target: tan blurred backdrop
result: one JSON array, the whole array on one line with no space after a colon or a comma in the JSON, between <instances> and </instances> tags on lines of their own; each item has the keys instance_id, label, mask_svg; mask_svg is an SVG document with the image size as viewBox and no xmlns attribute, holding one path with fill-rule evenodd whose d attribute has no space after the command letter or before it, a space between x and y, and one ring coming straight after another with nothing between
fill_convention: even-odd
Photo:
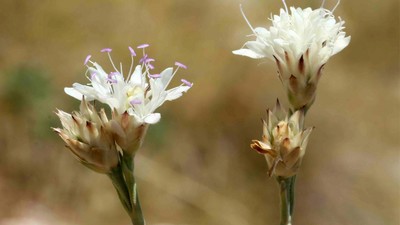
<instances>
[{"instance_id":1,"label":"tan blurred backdrop","mask_svg":"<svg viewBox=\"0 0 400 225\"><path fill-rule=\"evenodd\" d=\"M265 159L248 148L250 140L261 136L260 118L264 116L265 109L272 106L278 96L286 104L286 99L272 63L232 55L231 51L241 47L250 31L239 11L240 2L253 26L269 26L269 13L277 13L282 4L279 0L250 1L228 0L86 0L0 0L0 225L29 225L33 224L90 225L129 224L129 219L123 210L108 178L93 172L80 165L64 147L62 141L49 128L61 126L53 112L57 107L69 112L77 108L78 102L63 93L63 88L75 82L85 82L83 60L89 52L96 61L110 69L107 58L98 51L106 47L114 48L112 54L115 61L130 65L128 47L146 43L152 44L147 52L157 60L155 66L160 70L178 61L185 63L190 69L178 72L176 82L183 78L194 82L194 87L179 100L164 104L159 110L162 114L162 121L151 127L137 158L137 173L141 199L148 224L211 225L247 225L278 224L279 217L278 192L275 180L267 178ZM353 37L349 47L329 61L319 85L317 100L308 115L307 124L315 127L297 183L294 225L400 225L400 160L399 0L343 1L335 13L346 21L346 32ZM322 1L287 0L288 5L319 7ZM326 1L326 6L332 9L336 1Z\"/></svg>"}]
</instances>

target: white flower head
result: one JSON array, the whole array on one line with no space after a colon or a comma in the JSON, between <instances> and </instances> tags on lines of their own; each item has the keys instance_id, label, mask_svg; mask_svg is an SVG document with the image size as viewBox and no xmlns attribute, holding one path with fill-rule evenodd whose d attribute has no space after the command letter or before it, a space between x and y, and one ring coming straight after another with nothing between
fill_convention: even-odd
<instances>
[{"instance_id":1,"label":"white flower head","mask_svg":"<svg viewBox=\"0 0 400 225\"><path fill-rule=\"evenodd\" d=\"M265 58L272 60L277 64L281 81L288 90L289 99L294 109L298 109L312 103L315 97L315 92L317 83L321 75L322 68L326 64L330 57L336 54L345 48L350 43L350 37L343 31L345 22L340 19L336 19L333 13L339 2L332 11L321 7L317 9L306 8L304 9L291 7L288 9L284 1L285 9L281 9L279 15L271 16L272 25L268 29L261 27L253 28L241 10L252 31L257 40L245 42L243 48L232 52L235 54L245 56L256 59Z\"/></svg>"},{"instance_id":2,"label":"white flower head","mask_svg":"<svg viewBox=\"0 0 400 225\"><path fill-rule=\"evenodd\" d=\"M128 48L130 52L132 61L127 77L124 77L122 64L118 70L111 58L110 52L112 51L109 47L100 51L108 54L110 60L114 70L110 73L106 73L99 64L90 60L91 55L87 56L84 63L88 68L88 78L90 82L86 85L74 83L72 87L65 88L65 92L69 95L79 100L83 97L89 101L96 100L108 105L114 110L121 115L126 112L131 116L133 116L138 124L153 124L158 122L161 117L159 113L155 113L155 110L165 102L177 99L185 92L191 88L193 84L183 79L181 85L168 90L167 87L180 67L186 69L186 66L178 62L174 63L177 67L175 70L171 67L167 68L158 74L152 72L154 69L153 63L155 60L147 55L145 49L150 45L146 44L141 44L137 48L143 50L143 57L139 60L139 64L134 67L134 58L137 54L132 47Z\"/></svg>"}]
</instances>

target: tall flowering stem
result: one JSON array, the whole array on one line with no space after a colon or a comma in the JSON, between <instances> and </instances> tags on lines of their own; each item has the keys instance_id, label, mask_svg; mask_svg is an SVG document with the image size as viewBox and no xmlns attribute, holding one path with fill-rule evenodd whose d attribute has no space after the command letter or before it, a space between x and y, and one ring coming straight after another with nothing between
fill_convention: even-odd
<instances>
[{"instance_id":1,"label":"tall flowering stem","mask_svg":"<svg viewBox=\"0 0 400 225\"><path fill-rule=\"evenodd\" d=\"M132 62L128 73L124 76L122 65L117 69L111 57L112 49L106 48L100 51L107 54L114 70L107 74L98 63L91 61L91 55L86 57L84 63L87 68L89 84L85 85L77 83L64 89L67 94L81 101L80 111L69 114L59 110L57 114L61 121L63 128L53 128L65 142L73 154L82 164L95 171L106 175L111 179L122 205L130 217L133 225L145 225L145 221L140 203L134 172L134 162L135 156L142 144L149 125L157 123L162 116L154 111L165 102L174 100L180 97L192 87L193 83L181 78L182 84L171 89L167 89L172 79L180 68L187 69L185 65L179 62L175 63L176 68L168 68L158 73L153 72L155 68L153 64L155 59L149 57L144 50L150 45L142 44L137 47L144 55L134 67L135 50L131 47L128 48L131 55ZM109 106L111 114L110 120L103 109L98 113L89 101L98 101Z\"/></svg>"},{"instance_id":2,"label":"tall flowering stem","mask_svg":"<svg viewBox=\"0 0 400 225\"><path fill-rule=\"evenodd\" d=\"M272 25L268 28L260 27L253 28L242 10L243 15L251 30L255 39L245 43L241 49L233 51L234 54L256 59L267 58L276 64L279 78L283 85L290 104L290 110L285 119L279 118L279 113L272 113L268 111L267 120L264 124L263 137L261 141L253 140L251 147L266 157L269 169L268 176L275 176L280 188L281 206L281 225L290 225L293 214L296 176L306 147L311 129L303 130L304 116L315 101L317 86L322 74L323 69L330 57L344 49L350 43L350 38L344 31L344 21L335 18L333 12L339 4L339 0L333 11L323 8L324 1L319 9L287 7L286 2L282 0L284 7L279 14L271 16ZM299 112L301 119L299 120Z\"/></svg>"}]
</instances>

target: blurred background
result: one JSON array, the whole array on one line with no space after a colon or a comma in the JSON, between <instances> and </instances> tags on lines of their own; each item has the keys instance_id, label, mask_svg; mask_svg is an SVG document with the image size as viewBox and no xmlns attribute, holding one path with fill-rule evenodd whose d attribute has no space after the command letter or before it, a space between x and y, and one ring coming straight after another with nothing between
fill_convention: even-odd
<instances>
[{"instance_id":1,"label":"blurred background","mask_svg":"<svg viewBox=\"0 0 400 225\"><path fill-rule=\"evenodd\" d=\"M283 7L280 0L202 0L113 0L62 1L58 0L0 0L0 225L91 225L122 225L130 223L108 178L87 169L76 161L68 151L59 137L51 131L49 127L59 127L60 123L53 112L58 108L69 112L77 109L79 102L64 94L63 88L75 82L86 83L83 61L88 54L107 69L111 69L107 57L98 51L104 47L113 48L113 59L128 67L130 62L127 46L149 43L148 53L156 59L155 66L160 71L178 61L185 63L190 69L178 71L174 86L182 77L195 83L194 87L179 100L164 104L159 110L163 120L150 128L143 147L136 158L138 182L143 210L149 225L258 225L279 223L279 203L277 183L267 177L267 166L264 158L249 148L250 140L260 138L262 130L260 120L268 107L272 107L278 96L286 106L287 100L276 74L275 65L268 61L257 61L231 54L232 50L240 48L251 32L240 13L239 6L240 2L253 26L269 26L268 17ZM400 160L399 0L348 1L344 0L334 13L346 21L346 31L352 38L350 45L328 62L319 85L317 100L307 116L307 126L315 126L297 182L294 225L400 225ZM322 4L320 0L287 0L288 5L317 8ZM332 9L337 1L326 1L326 7Z\"/></svg>"}]
</instances>

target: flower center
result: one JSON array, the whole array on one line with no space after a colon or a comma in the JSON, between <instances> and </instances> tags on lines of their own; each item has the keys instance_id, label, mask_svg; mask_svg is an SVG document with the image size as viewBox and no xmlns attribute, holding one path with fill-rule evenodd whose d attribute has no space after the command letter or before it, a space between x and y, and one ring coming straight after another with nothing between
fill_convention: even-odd
<instances>
[{"instance_id":1,"label":"flower center","mask_svg":"<svg viewBox=\"0 0 400 225\"><path fill-rule=\"evenodd\" d=\"M135 86L130 88L129 88L127 92L126 93L127 97L127 101L126 104L128 108L132 105L139 104L143 103L141 99L142 99L141 97L144 91L143 90L140 86Z\"/></svg>"}]
</instances>

